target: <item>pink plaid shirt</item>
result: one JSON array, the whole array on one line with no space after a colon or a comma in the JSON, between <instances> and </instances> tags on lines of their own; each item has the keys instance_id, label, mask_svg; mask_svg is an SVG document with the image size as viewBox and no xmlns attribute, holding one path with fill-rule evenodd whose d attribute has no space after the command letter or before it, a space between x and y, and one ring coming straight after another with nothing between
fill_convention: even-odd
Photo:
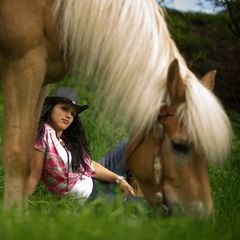
<instances>
[{"instance_id":1,"label":"pink plaid shirt","mask_svg":"<svg viewBox=\"0 0 240 240\"><path fill-rule=\"evenodd\" d=\"M37 139L35 142L34 148L44 153L45 153L45 159L41 178L43 182L47 187L51 191L59 193L64 193L68 191L72 188L79 178L82 178L82 174L83 175L91 177L95 175L95 171L93 166L92 161L89 156L90 155L84 154L84 160L86 164L86 172L82 166L78 173L69 172L69 184L67 188L67 179L68 171L67 166L64 162L59 154L59 148L61 144L57 138L55 130L47 124L45 124L45 130L44 135L42 139Z\"/></svg>"}]
</instances>

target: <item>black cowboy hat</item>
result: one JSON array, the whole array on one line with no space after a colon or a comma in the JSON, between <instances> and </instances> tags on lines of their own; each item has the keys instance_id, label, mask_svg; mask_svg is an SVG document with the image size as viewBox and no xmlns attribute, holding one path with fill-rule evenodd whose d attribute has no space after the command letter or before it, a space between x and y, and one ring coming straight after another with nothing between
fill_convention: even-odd
<instances>
[{"instance_id":1,"label":"black cowboy hat","mask_svg":"<svg viewBox=\"0 0 240 240\"><path fill-rule=\"evenodd\" d=\"M67 103L74 106L76 110L76 113L79 114L90 107L87 105L81 105L77 104L77 92L75 89L67 87L61 87L55 90L48 96L45 99L46 102L60 102Z\"/></svg>"}]
</instances>

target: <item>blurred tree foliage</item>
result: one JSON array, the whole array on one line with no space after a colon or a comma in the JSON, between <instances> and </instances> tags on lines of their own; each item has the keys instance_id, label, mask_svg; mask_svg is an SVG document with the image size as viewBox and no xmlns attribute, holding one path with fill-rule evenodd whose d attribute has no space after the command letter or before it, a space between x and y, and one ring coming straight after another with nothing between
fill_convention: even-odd
<instances>
[{"instance_id":1,"label":"blurred tree foliage","mask_svg":"<svg viewBox=\"0 0 240 240\"><path fill-rule=\"evenodd\" d=\"M230 16L231 20L231 24L229 26L231 30L234 34L235 35L240 38L240 0L205 0L212 3L217 7L221 7L225 8L228 12Z\"/></svg>"}]
</instances>

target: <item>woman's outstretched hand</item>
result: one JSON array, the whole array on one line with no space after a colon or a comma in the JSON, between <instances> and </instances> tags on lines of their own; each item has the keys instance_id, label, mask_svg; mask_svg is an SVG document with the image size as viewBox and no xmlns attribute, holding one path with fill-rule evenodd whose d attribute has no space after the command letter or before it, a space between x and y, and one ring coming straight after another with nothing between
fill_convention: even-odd
<instances>
[{"instance_id":1,"label":"woman's outstretched hand","mask_svg":"<svg viewBox=\"0 0 240 240\"><path fill-rule=\"evenodd\" d=\"M133 196L135 196L135 193L133 189L128 183L125 179L122 179L119 184L120 187L122 191L126 192Z\"/></svg>"}]
</instances>

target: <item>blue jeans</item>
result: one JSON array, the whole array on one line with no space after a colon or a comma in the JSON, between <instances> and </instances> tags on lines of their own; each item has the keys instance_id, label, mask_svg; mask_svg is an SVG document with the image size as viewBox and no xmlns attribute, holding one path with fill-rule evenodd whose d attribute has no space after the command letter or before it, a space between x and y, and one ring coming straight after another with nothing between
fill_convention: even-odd
<instances>
[{"instance_id":1,"label":"blue jeans","mask_svg":"<svg viewBox=\"0 0 240 240\"><path fill-rule=\"evenodd\" d=\"M117 174L123 176L125 176L127 169L127 164L125 161L125 155L127 143L127 140L125 140L120 143L111 149L101 158L97 161L99 163L108 169ZM93 179L93 191L90 197L93 198L100 196L114 197L116 193L115 194L116 183L113 183L105 182L95 179Z\"/></svg>"}]
</instances>

